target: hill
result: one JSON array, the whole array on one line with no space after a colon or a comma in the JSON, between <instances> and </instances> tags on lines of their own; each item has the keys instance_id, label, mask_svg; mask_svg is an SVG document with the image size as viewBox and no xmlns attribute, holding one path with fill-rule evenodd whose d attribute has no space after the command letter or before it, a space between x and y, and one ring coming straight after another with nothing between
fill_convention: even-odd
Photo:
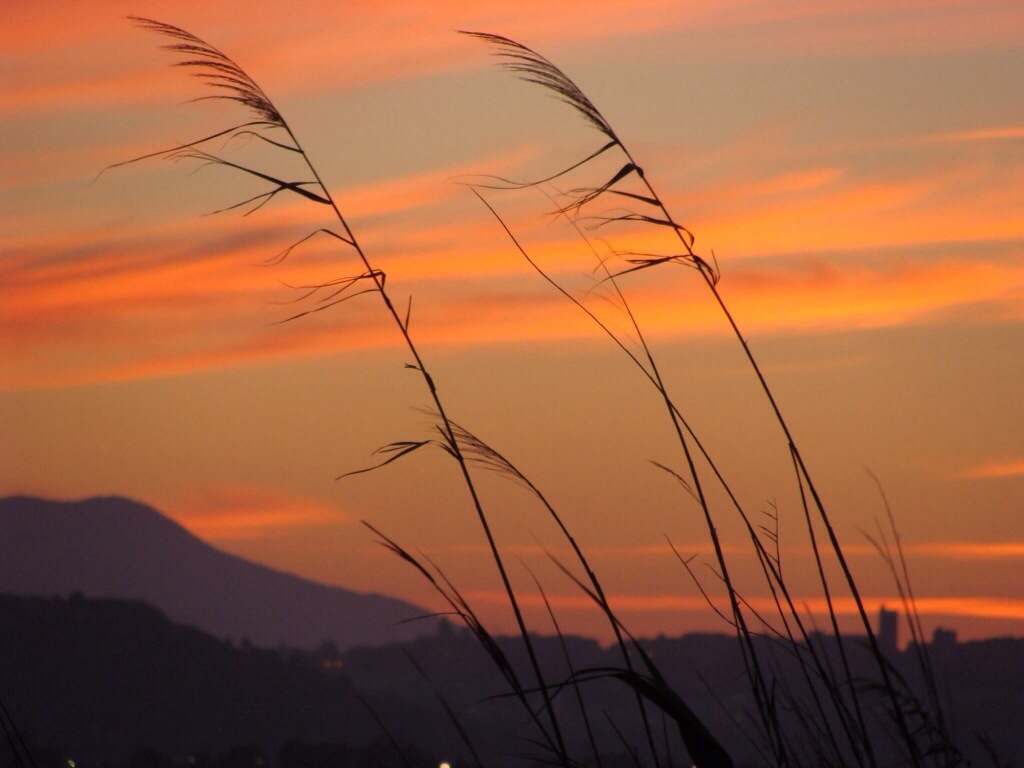
<instances>
[{"instance_id":1,"label":"hill","mask_svg":"<svg viewBox=\"0 0 1024 768\"><path fill-rule=\"evenodd\" d=\"M151 507L121 497L98 497L72 503L23 496L0 498L0 591L21 595L52 596L79 592L87 596L138 599L160 608L175 622L193 625L221 638L245 639L268 648L283 645L311 649L330 639L338 648L407 640L434 630L434 620L401 623L427 614L424 609L388 596L360 593L316 583L226 554L208 545Z\"/></svg>"},{"instance_id":2,"label":"hill","mask_svg":"<svg viewBox=\"0 0 1024 768\"><path fill-rule=\"evenodd\" d=\"M345 744L366 750L383 741L383 733L367 706L409 725L401 741L425 740L414 726L425 719L415 708L395 708L381 700L362 697L342 674L327 675L298 659L250 646L238 647L193 628L173 624L160 611L142 603L109 599L17 597L0 593L0 689L4 710L19 729L37 765L69 765L124 764L139 753L155 751L182 764L186 755L215 755L243 747L271 759L290 742ZM8 744L0 747L0 765L8 765Z\"/></svg>"},{"instance_id":3,"label":"hill","mask_svg":"<svg viewBox=\"0 0 1024 768\"><path fill-rule=\"evenodd\" d=\"M69 759L82 767L179 768L309 768L319 766L401 768L388 744L390 736L401 743L405 757L431 755L433 759L411 761L408 765L469 764L473 761L449 717L454 712L490 768L516 768L527 763L529 725L507 684L478 641L466 629L443 625L438 633L408 643L337 651L325 646L314 652L276 652L219 640L196 629L175 625L156 609L138 602L83 598L30 598L0 595L0 724L8 714L29 742L36 768L67 768ZM945 640L930 647L957 744L976 765L1021 765L1024 758L1024 698L1024 640L1007 638L966 643ZM743 675L735 636L690 635L641 641L672 687L729 748L737 765L761 765L757 747L740 728L753 703ZM593 723L615 722L617 727L598 726L595 736L605 767L634 765L622 746L644 741L634 706L620 681L588 675L584 695ZM565 680L570 675L564 655L568 651L577 670L606 671L622 665L618 651L581 637L534 637L534 648L549 680ZM588 755L587 734L570 695L557 700L573 754ZM525 654L518 638L494 637L509 663L528 676ZM911 649L893 653L893 669L909 682L916 680ZM880 734L881 764L899 764L887 738ZM0 766L10 765L12 742L0 740ZM876 712L880 701L866 686L862 700ZM136 759L146 750L170 761ZM781 680L794 670L781 658ZM820 636L821 650L830 648L830 639ZM765 639L762 649L767 657L772 640Z\"/></svg>"}]
</instances>

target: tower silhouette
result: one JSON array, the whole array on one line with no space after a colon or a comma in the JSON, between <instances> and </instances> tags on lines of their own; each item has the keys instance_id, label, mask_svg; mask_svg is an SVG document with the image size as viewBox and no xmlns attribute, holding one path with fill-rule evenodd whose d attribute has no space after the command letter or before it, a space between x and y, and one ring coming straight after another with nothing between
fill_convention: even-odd
<instances>
[{"instance_id":1,"label":"tower silhouette","mask_svg":"<svg viewBox=\"0 0 1024 768\"><path fill-rule=\"evenodd\" d=\"M899 616L898 612L889 610L882 606L879 611L879 616L878 629L876 637L879 647L883 654L890 655L895 654L898 650L898 622Z\"/></svg>"}]
</instances>

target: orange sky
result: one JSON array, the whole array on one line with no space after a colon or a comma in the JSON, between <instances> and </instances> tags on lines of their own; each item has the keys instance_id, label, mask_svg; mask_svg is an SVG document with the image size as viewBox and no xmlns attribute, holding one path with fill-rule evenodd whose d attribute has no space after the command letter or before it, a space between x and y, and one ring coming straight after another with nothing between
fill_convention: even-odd
<instances>
[{"instance_id":1,"label":"orange sky","mask_svg":"<svg viewBox=\"0 0 1024 768\"><path fill-rule=\"evenodd\" d=\"M290 288L362 271L351 255L315 239L275 267L263 264L324 222L317 207L282 198L253 214L204 215L262 191L221 171L155 161L99 173L105 166L241 122L225 105L187 102L203 92L123 16L148 15L186 28L226 50L262 84L299 136L401 306L412 296L412 329L455 417L506 453L546 490L606 570L607 585L640 632L717 627L664 540L707 559L707 543L689 499L647 463L680 461L651 392L612 344L528 268L500 226L461 183L488 175L523 178L545 176L598 148L602 138L561 104L497 69L481 43L453 34L459 28L503 33L541 50L574 77L611 122L676 216L696 234L698 250L718 259L721 291L758 356L865 577L871 607L894 599L863 536L885 513L869 470L881 481L902 530L927 626L955 626L965 637L1024 632L1024 355L1024 8L1017 2L493 2L249 4L243 17L228 3L13 3L0 30L0 494L24 492L63 498L115 492L151 502L218 547L326 582L431 602L423 584L374 544L361 518L431 555L504 626L508 619L490 597L496 584L464 495L441 456L413 457L380 473L334 482L387 442L423 436L426 394L374 295L293 322L278 323L303 308ZM779 505L784 546L809 605L816 605L785 447L719 313L691 270L663 266L622 281L683 409L754 510ZM535 192L487 194L531 253L616 329L626 328L583 239ZM598 632L571 584L547 564L543 549L561 546L548 521L510 485L483 481L503 542L541 576L573 631ZM589 229L597 253L678 249L663 233L635 228ZM600 184L623 162L608 156L565 183ZM743 536L725 519L722 530L744 571ZM240 158L255 150L238 142L217 148Z\"/></svg>"}]
</instances>

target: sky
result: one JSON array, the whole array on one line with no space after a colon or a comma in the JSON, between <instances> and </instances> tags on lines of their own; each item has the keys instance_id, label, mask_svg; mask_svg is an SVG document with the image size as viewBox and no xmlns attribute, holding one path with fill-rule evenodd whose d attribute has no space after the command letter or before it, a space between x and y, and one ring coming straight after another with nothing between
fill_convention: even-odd
<instances>
[{"instance_id":1,"label":"sky","mask_svg":"<svg viewBox=\"0 0 1024 768\"><path fill-rule=\"evenodd\" d=\"M954 628L962 639L1024 634L1024 6L1017 2L658 2L270 2L6 1L0 43L0 493L64 499L121 494L151 504L217 548L325 583L401 596L435 610L442 606L423 578L380 545L362 520L437 564L497 631L513 627L482 532L453 462L439 450L420 450L374 472L336 478L376 463L381 445L430 437L429 394L379 296L370 293L290 322L281 322L314 307L301 288L362 272L352 252L320 237L269 263L312 231L332 225L319 206L294 195L214 214L267 190L257 179L187 161L108 166L217 132L249 119L243 108L199 98L209 92L126 15L144 16L182 27L224 50L260 84L293 129L402 313L450 416L506 456L548 497L593 563L622 619L637 634L727 630L678 559L693 556L693 573L717 606L723 605L706 527L694 500L657 463L682 473L686 466L657 394L607 335L532 270L504 229L467 185L545 178L599 149L605 139L558 99L500 69L483 42L455 33L460 29L504 34L544 54L572 77L607 119L668 207L720 272L719 290L759 362L829 511L870 610L899 604L889 567L874 546L895 518L924 626ZM676 402L752 517L775 529L787 578L810 611L821 607L799 493L784 438L723 316L696 271L668 264L619 278ZM613 206L603 198L570 223L549 196L607 181L625 161L610 154L540 189L482 191L527 253L636 350L625 316L597 265L622 270L626 253L678 253L663 227L599 223ZM570 551L544 510L514 482L477 468L482 500L534 628L551 631L535 576L565 630L608 638L593 605L551 560L570 565ZM767 604L748 542L722 492L709 496L726 553L752 607ZM210 144L210 151L304 181L287 155L240 140Z\"/></svg>"}]
</instances>

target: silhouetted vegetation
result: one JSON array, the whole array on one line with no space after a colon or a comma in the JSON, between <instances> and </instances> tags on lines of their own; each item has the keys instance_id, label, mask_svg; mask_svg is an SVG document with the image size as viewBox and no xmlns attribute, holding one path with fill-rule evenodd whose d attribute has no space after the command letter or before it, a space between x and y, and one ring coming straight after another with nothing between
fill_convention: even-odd
<instances>
[{"instance_id":1,"label":"silhouetted vegetation","mask_svg":"<svg viewBox=\"0 0 1024 768\"><path fill-rule=\"evenodd\" d=\"M719 288L721 273L713 255L697 251L695 235L670 213L646 171L600 111L563 71L534 50L496 34L467 33L487 43L509 70L567 104L601 135L600 142L538 181L488 180L472 186L522 255L547 282L578 307L625 353L662 407L679 447L672 466L660 465L682 487L681 502L700 509L714 554L714 583L705 594L733 633L744 694L742 700L720 702L739 727L731 733L710 725L710 709L674 683L660 657L628 633L588 559L548 498L511 459L454 420L414 337L411 304L398 304L383 270L371 260L285 118L252 77L224 53L189 32L161 22L137 18L137 24L168 39L177 64L213 88L203 97L234 102L247 112L241 123L137 159L162 158L221 168L267 184L264 192L226 207L254 212L281 195L298 197L326 214L326 222L281 252L279 259L291 258L313 238L333 241L358 271L306 289L307 306L290 319L329 309L363 294L377 297L408 352L408 367L423 379L432 430L382 447L373 471L422 450L438 450L454 461L520 633L515 643L496 639L455 583L392 537L373 528L382 543L423 575L467 628L497 674L504 694L518 709L522 757L557 765L604 764L595 731L611 736L637 765L664 766L678 762L684 750L699 768L732 766L747 741L769 766L838 765L877 768L892 764L951 767L965 764L945 717L938 684L919 689L883 654L824 501L766 379ZM622 287L633 273L682 266L706 287L741 350L778 428L778 447L789 457L801 505L797 515L815 557L819 592L833 640L823 643L810 616L783 576L776 517L764 524L747 510L683 413ZM617 638L614 660L577 658L567 638L555 639L566 665L549 669L534 630L528 624L477 482L481 469L508 477L558 525L576 560L560 567L592 601ZM670 237L662 253L627 248L594 257L599 280L619 309L626 331L611 327L534 261L500 214L494 196L538 189L551 196L557 214L572 222L597 255L584 223L607 228L641 225ZM760 614L744 599L750 587L733 576L734 559L719 541L718 526L725 515L740 521L760 569L758 587L774 598L774 611ZM240 139L293 163L294 171L273 173L210 148ZM501 759L476 748L470 717L437 697L470 754ZM834 600L840 595L854 600L862 631L850 637L841 628ZM608 686L630 709L613 717L600 706L596 686ZM912 627L917 626L906 571L894 565L901 555L884 549L906 596ZM700 667L713 695L723 696L728 685ZM917 673L929 680L936 674L922 646ZM714 503L711 488L725 503Z\"/></svg>"},{"instance_id":2,"label":"silhouetted vegetation","mask_svg":"<svg viewBox=\"0 0 1024 768\"><path fill-rule=\"evenodd\" d=\"M326 676L297 659L288 660L273 651L216 639L197 629L173 624L159 611L143 603L83 598L22 598L0 594L0 659L4 659L0 691L26 742L57 749L63 760L73 759L81 765L124 764L143 746L177 761L189 754L219 755L233 745L252 745L270 756L288 740L346 741L359 748L371 746L381 733L361 697L346 678ZM413 724L422 719L415 709L382 708L393 716ZM45 758L32 750L37 764Z\"/></svg>"},{"instance_id":3,"label":"silhouetted vegetation","mask_svg":"<svg viewBox=\"0 0 1024 768\"><path fill-rule=\"evenodd\" d=\"M312 768L334 760L336 765L416 767L447 761L456 767L475 763L440 701L459 718L486 766L522 765L530 723L506 692L504 679L470 630L451 626L411 642L339 651L328 642L313 650L257 648L246 642L235 644L168 622L159 611L137 602L86 598L31 598L0 595L0 659L0 691L22 734L32 761L15 759L11 742L0 743L0 765L66 768L72 759L78 768L193 768L207 766ZM985 765L985 744L1009 766L1024 760L1024 737L1017 726L1024 720L1024 639L963 643L941 637L930 648L947 684L958 692L949 709L959 734L971 743L976 765ZM664 670L667 684L703 715L704 722L728 743L738 764L760 764L758 748L742 736L755 707L743 670L739 641L731 635L704 634L641 640L645 652ZM588 708L596 714L591 727L602 766L631 762L626 744L643 738L643 724L616 680L595 678L583 687ZM564 679L568 671L562 641L578 668L605 669L617 664L620 650L580 637L533 637L543 674L552 679ZM590 748L586 727L572 706L563 707L568 747L584 752ZM495 641L521 674L530 668L516 637L495 637ZM903 677L914 674L913 647L891 655L892 670ZM870 672L871 655L862 647L852 656L857 675ZM814 640L827 656L835 658L834 639L823 635ZM798 673L795 657L779 660L783 672ZM765 655L773 652L771 641L760 639ZM887 756L892 744L880 744L879 754Z\"/></svg>"}]
</instances>

